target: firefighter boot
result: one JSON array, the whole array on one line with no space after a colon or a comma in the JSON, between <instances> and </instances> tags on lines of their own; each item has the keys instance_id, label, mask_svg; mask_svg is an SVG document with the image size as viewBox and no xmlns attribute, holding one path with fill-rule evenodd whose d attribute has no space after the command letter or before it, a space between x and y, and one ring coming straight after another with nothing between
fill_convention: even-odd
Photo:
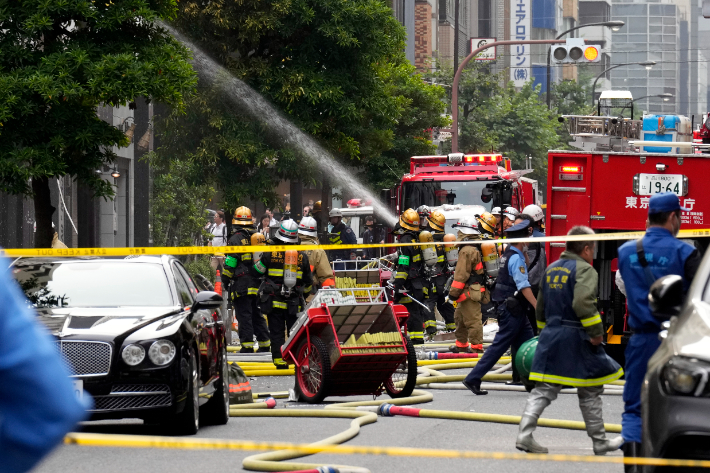
<instances>
[{"instance_id":1,"label":"firefighter boot","mask_svg":"<svg viewBox=\"0 0 710 473\"><path fill-rule=\"evenodd\" d=\"M532 433L533 433L537 426L538 417L526 414L522 416L519 428L519 433L516 440L516 448L527 453L544 454L548 454L548 449L538 444L533 437Z\"/></svg>"},{"instance_id":2,"label":"firefighter boot","mask_svg":"<svg viewBox=\"0 0 710 473\"><path fill-rule=\"evenodd\" d=\"M603 387L599 386L594 387L578 388L578 393L579 403L583 418L585 422L588 435L593 440L593 450L596 455L602 455L619 449L624 442L622 437L618 436L612 439L606 439L605 430L602 415L602 401L600 396L603 391Z\"/></svg>"}]
</instances>

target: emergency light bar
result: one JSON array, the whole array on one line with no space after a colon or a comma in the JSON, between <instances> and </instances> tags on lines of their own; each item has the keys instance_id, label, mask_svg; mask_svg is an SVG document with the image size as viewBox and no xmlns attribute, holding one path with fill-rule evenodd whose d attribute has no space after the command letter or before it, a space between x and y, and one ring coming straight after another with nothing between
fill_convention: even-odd
<instances>
[{"instance_id":1,"label":"emergency light bar","mask_svg":"<svg viewBox=\"0 0 710 473\"><path fill-rule=\"evenodd\" d=\"M559 180L574 181L581 181L583 178L583 166L564 165L559 168L560 173L559 176Z\"/></svg>"}]
</instances>

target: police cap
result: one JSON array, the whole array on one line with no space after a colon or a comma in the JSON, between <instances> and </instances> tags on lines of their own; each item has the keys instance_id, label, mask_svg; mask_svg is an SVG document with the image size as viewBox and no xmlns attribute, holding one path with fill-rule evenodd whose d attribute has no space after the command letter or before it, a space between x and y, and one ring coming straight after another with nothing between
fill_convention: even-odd
<instances>
[{"instance_id":1,"label":"police cap","mask_svg":"<svg viewBox=\"0 0 710 473\"><path fill-rule=\"evenodd\" d=\"M680 210L685 211L689 211L691 210L680 206L680 202L678 197L676 194L669 192L655 194L650 198L648 208L648 215L652 214L675 211Z\"/></svg>"},{"instance_id":2,"label":"police cap","mask_svg":"<svg viewBox=\"0 0 710 473\"><path fill-rule=\"evenodd\" d=\"M505 230L506 235L510 238L523 238L529 235L528 228L530 228L531 224L530 220L524 220L520 222Z\"/></svg>"}]
</instances>

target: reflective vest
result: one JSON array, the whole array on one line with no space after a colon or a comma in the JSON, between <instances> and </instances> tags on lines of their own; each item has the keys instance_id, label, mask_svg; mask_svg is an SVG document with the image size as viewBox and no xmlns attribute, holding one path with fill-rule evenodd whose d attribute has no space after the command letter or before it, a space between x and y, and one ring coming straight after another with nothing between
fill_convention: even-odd
<instances>
[{"instance_id":1,"label":"reflective vest","mask_svg":"<svg viewBox=\"0 0 710 473\"><path fill-rule=\"evenodd\" d=\"M506 250L501 257L501 263L496 281L496 284L492 294L492 300L495 302L503 302L509 297L513 296L517 290L517 286L514 279L510 274L508 268L508 259L515 254L515 250L509 244Z\"/></svg>"}]
</instances>

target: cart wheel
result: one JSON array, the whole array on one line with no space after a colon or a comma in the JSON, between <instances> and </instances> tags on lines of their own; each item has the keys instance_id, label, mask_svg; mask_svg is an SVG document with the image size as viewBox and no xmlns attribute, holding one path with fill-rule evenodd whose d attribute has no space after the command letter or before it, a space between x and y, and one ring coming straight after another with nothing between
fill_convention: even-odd
<instances>
[{"instance_id":1,"label":"cart wheel","mask_svg":"<svg viewBox=\"0 0 710 473\"><path fill-rule=\"evenodd\" d=\"M310 338L311 344L304 340L297 349L296 357L301 367L296 369L296 390L299 396L299 400L311 403L319 403L325 398L331 381L330 364L329 356L326 345L319 337L314 336Z\"/></svg>"},{"instance_id":2,"label":"cart wheel","mask_svg":"<svg viewBox=\"0 0 710 473\"><path fill-rule=\"evenodd\" d=\"M400 398L410 396L415 388L417 375L417 360L416 353L411 341L407 340L406 344L407 356L406 361L399 365L397 369L385 383L384 387L386 391L391 398Z\"/></svg>"}]
</instances>

